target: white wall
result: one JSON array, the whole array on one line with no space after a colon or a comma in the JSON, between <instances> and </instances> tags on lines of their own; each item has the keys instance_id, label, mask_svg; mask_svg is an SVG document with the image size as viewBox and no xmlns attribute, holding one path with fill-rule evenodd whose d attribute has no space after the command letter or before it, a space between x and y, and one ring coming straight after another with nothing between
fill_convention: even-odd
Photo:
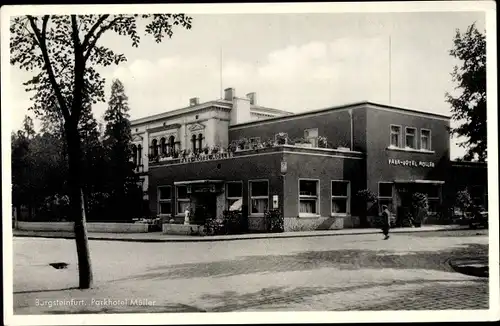
<instances>
[{"instance_id":1,"label":"white wall","mask_svg":"<svg viewBox=\"0 0 500 326\"><path fill-rule=\"evenodd\" d=\"M90 234L92 232L123 233L144 233L148 232L148 224L122 223L100 223L92 222L87 224L87 230ZM23 222L19 221L18 224L18 230L35 231L61 231L74 232L74 222Z\"/></svg>"}]
</instances>

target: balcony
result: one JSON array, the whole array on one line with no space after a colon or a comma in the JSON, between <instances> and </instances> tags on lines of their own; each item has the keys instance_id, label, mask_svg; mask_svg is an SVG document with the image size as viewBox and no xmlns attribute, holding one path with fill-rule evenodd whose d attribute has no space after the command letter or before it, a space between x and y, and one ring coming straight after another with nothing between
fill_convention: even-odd
<instances>
[{"instance_id":1,"label":"balcony","mask_svg":"<svg viewBox=\"0 0 500 326\"><path fill-rule=\"evenodd\" d=\"M179 164L191 163L218 160L257 154L285 152L290 153L323 155L328 156L342 156L347 158L360 157L363 153L352 151L346 147L331 148L331 146L319 146L315 147L306 141L301 140L297 141L291 141L287 139L280 139L277 137L276 141L253 142L249 142L245 140L234 141L225 149L218 146L212 147L206 147L201 150L191 151L193 150L183 150L166 155L149 155L149 165L152 167ZM325 140L324 144L327 144Z\"/></svg>"}]
</instances>

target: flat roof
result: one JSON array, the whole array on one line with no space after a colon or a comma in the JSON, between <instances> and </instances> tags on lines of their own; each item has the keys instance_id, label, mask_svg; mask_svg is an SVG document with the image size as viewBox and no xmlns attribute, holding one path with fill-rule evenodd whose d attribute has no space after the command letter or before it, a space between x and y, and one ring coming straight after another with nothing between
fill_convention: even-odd
<instances>
[{"instance_id":1,"label":"flat roof","mask_svg":"<svg viewBox=\"0 0 500 326\"><path fill-rule=\"evenodd\" d=\"M265 122L267 123L275 121L279 121L281 119L289 119L289 118L306 116L330 111L343 110L351 108L357 108L363 106L369 105L378 108L385 109L389 109L397 111L401 111L403 113L408 113L428 115L430 117L450 120L452 117L439 114L424 111L420 111L401 107L394 106L368 101L364 101L360 102L356 102L314 110L309 111L305 112L295 113L288 115L270 118L263 120L252 121L234 125L230 126L229 129L238 127L243 126L248 126L258 124Z\"/></svg>"}]
</instances>

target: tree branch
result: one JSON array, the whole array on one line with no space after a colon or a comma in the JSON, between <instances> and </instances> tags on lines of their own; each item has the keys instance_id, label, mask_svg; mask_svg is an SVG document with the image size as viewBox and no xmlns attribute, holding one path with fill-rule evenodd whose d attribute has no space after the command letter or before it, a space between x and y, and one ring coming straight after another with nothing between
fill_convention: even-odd
<instances>
[{"instance_id":1,"label":"tree branch","mask_svg":"<svg viewBox=\"0 0 500 326\"><path fill-rule=\"evenodd\" d=\"M97 42L103 33L108 30L116 24L121 18L122 17L118 17L114 19L110 22L110 23L104 26L102 26L95 36L91 44L89 44L87 51L85 54L84 58L85 62L87 61L90 56L91 52L94 48Z\"/></svg>"},{"instance_id":2,"label":"tree branch","mask_svg":"<svg viewBox=\"0 0 500 326\"><path fill-rule=\"evenodd\" d=\"M86 35L82 44L84 51L89 44L91 37L94 36L94 33L97 29L110 15L108 14L106 15L102 15L98 20L91 28L87 35Z\"/></svg>"},{"instance_id":3,"label":"tree branch","mask_svg":"<svg viewBox=\"0 0 500 326\"><path fill-rule=\"evenodd\" d=\"M45 67L47 71L50 83L51 83L57 98L62 113L65 120L69 119L69 112L63 97L61 91L60 87L54 75L50 58L48 53L45 36L41 34L36 25L36 20L33 16L27 15L28 19L32 28L38 43L39 43L43 58L45 62ZM47 24L45 21L48 21L47 14L44 18L44 22L45 29Z\"/></svg>"},{"instance_id":4,"label":"tree branch","mask_svg":"<svg viewBox=\"0 0 500 326\"><path fill-rule=\"evenodd\" d=\"M74 75L73 96L71 108L71 116L75 124L79 124L78 123L80 116L82 103L83 91L83 82L85 70L85 64L83 60L83 49L80 42L78 25L76 15L71 15L71 23L72 29L71 36L73 41L74 53L74 58L75 62L74 67Z\"/></svg>"}]
</instances>

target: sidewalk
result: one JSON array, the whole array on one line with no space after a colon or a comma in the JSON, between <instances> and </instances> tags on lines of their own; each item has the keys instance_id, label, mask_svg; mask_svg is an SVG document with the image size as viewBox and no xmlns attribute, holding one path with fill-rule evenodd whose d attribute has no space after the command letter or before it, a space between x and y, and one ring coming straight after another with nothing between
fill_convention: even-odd
<instances>
[{"instance_id":1,"label":"sidewalk","mask_svg":"<svg viewBox=\"0 0 500 326\"><path fill-rule=\"evenodd\" d=\"M162 234L161 232L141 233L88 233L88 240L124 241L139 242L199 242L222 241L257 239L278 238L312 237L325 236L354 235L374 234L378 234L382 232L378 229L374 228L368 229L352 229L307 231L276 233L263 233L232 235L206 236L189 236ZM35 231L13 230L13 237L33 237L73 239L75 235L71 232L61 231ZM467 227L454 225L431 225L418 228L396 228L391 230L392 234L399 233L429 232L442 231L465 230L469 228Z\"/></svg>"}]
</instances>

